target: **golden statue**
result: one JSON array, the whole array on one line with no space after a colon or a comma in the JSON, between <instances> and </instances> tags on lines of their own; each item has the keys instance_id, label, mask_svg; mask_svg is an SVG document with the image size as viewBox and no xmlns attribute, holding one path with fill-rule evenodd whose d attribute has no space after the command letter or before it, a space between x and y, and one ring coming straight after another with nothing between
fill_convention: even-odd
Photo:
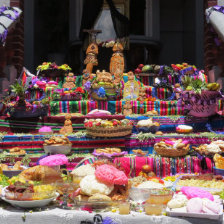
<instances>
[{"instance_id":1,"label":"golden statue","mask_svg":"<svg viewBox=\"0 0 224 224\"><path fill-rule=\"evenodd\" d=\"M114 53L113 54L110 61L110 72L113 76L114 75L115 80L114 81L115 84L119 84L122 78L124 70L124 60L123 49L124 49L121 43L117 42L116 42L113 47L113 49L112 49Z\"/></svg>"}]
</instances>

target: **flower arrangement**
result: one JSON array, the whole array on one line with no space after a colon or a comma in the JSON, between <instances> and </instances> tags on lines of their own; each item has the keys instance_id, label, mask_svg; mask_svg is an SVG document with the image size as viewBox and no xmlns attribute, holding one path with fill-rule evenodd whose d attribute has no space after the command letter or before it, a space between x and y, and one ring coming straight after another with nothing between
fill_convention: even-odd
<instances>
[{"instance_id":1,"label":"flower arrangement","mask_svg":"<svg viewBox=\"0 0 224 224\"><path fill-rule=\"evenodd\" d=\"M51 63L53 62L44 62L36 68L38 69L36 70L45 71L43 70L54 69L67 71L71 71L71 68L66 64L65 64L58 66L55 62Z\"/></svg>"},{"instance_id":2,"label":"flower arrangement","mask_svg":"<svg viewBox=\"0 0 224 224\"><path fill-rule=\"evenodd\" d=\"M4 103L6 104L7 108L7 110L12 117L33 117L45 115L47 107L46 106L49 102L50 101L46 98L42 98L38 100L40 101L34 100L26 100L25 98L27 91L28 88L22 84L20 84L17 80L13 85L9 86L11 87L11 91L14 96L6 99Z\"/></svg>"},{"instance_id":3,"label":"flower arrangement","mask_svg":"<svg viewBox=\"0 0 224 224\"><path fill-rule=\"evenodd\" d=\"M53 94L53 99L56 100L81 100L84 95L84 99L86 95L86 93L85 89L81 87L76 87L78 88L67 89L69 90L63 89L56 89Z\"/></svg>"}]
</instances>

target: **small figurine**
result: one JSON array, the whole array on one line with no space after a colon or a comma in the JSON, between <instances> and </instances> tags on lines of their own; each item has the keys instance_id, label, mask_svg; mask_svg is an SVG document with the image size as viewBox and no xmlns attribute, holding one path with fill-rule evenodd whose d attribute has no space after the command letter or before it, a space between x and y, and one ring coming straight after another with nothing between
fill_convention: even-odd
<instances>
[{"instance_id":1,"label":"small figurine","mask_svg":"<svg viewBox=\"0 0 224 224\"><path fill-rule=\"evenodd\" d=\"M104 69L101 73L98 69L96 73L97 78L96 76L96 82L99 82L97 83L101 82L108 83L112 84L113 79L111 74L108 72L107 73Z\"/></svg>"},{"instance_id":2,"label":"small figurine","mask_svg":"<svg viewBox=\"0 0 224 224\"><path fill-rule=\"evenodd\" d=\"M73 133L73 130L71 118L72 118L71 114L67 114L65 115L65 119L64 126L60 129L59 133L64 135Z\"/></svg>"},{"instance_id":3,"label":"small figurine","mask_svg":"<svg viewBox=\"0 0 224 224\"><path fill-rule=\"evenodd\" d=\"M128 73L128 81L124 84L124 88L123 97L125 99L131 100L135 100L138 99L139 93L139 85L138 81L135 80L135 76L133 72L131 71L129 72Z\"/></svg>"},{"instance_id":4,"label":"small figurine","mask_svg":"<svg viewBox=\"0 0 224 224\"><path fill-rule=\"evenodd\" d=\"M174 86L174 90L175 96L177 100L180 99L182 91L181 87L179 83L176 83Z\"/></svg>"},{"instance_id":5,"label":"small figurine","mask_svg":"<svg viewBox=\"0 0 224 224\"><path fill-rule=\"evenodd\" d=\"M130 101L126 101L126 102L123 107L123 115L128 116L132 114L133 113L132 106L131 102Z\"/></svg>"},{"instance_id":6,"label":"small figurine","mask_svg":"<svg viewBox=\"0 0 224 224\"><path fill-rule=\"evenodd\" d=\"M75 82L75 78L73 73L69 73L66 77L65 82L63 85L63 88L75 88L76 87Z\"/></svg>"},{"instance_id":7,"label":"small figurine","mask_svg":"<svg viewBox=\"0 0 224 224\"><path fill-rule=\"evenodd\" d=\"M139 90L139 96L138 100L141 101L145 101L147 97L145 92L145 88L143 87L142 86Z\"/></svg>"},{"instance_id":8,"label":"small figurine","mask_svg":"<svg viewBox=\"0 0 224 224\"><path fill-rule=\"evenodd\" d=\"M83 87L87 81L92 81L94 79L95 75L96 74L92 74L88 73L88 72L85 68L83 71L83 75L82 78L83 76L82 83Z\"/></svg>"},{"instance_id":9,"label":"small figurine","mask_svg":"<svg viewBox=\"0 0 224 224\"><path fill-rule=\"evenodd\" d=\"M117 42L116 42L113 47L113 49L112 49L114 53L113 54L110 61L110 72L113 76L114 75L115 80L114 81L115 84L119 84L122 78L124 70L124 62L123 47L121 43Z\"/></svg>"}]
</instances>

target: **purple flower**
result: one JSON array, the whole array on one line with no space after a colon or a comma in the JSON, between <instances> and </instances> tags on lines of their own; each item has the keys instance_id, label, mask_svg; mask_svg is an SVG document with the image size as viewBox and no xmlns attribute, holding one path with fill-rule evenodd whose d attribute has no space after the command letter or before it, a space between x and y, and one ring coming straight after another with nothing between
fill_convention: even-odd
<instances>
[{"instance_id":1,"label":"purple flower","mask_svg":"<svg viewBox=\"0 0 224 224\"><path fill-rule=\"evenodd\" d=\"M92 82L88 81L84 84L84 89L87 91L89 91L91 87L91 83Z\"/></svg>"},{"instance_id":2,"label":"purple flower","mask_svg":"<svg viewBox=\"0 0 224 224\"><path fill-rule=\"evenodd\" d=\"M40 80L36 77L32 79L32 85L35 85L37 81L38 81Z\"/></svg>"}]
</instances>

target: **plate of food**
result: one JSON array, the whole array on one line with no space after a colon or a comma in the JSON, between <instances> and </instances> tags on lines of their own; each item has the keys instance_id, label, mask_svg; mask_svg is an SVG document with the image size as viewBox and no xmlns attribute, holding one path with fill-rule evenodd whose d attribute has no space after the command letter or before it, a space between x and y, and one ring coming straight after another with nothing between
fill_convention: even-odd
<instances>
[{"instance_id":1,"label":"plate of food","mask_svg":"<svg viewBox=\"0 0 224 224\"><path fill-rule=\"evenodd\" d=\"M95 149L93 153L94 156L101 157L109 157L109 158L113 157L117 157L122 156L127 154L127 151L121 151L121 149L119 148L98 148L100 149Z\"/></svg>"},{"instance_id":2,"label":"plate of food","mask_svg":"<svg viewBox=\"0 0 224 224\"><path fill-rule=\"evenodd\" d=\"M28 208L43 207L47 205L55 199L60 194L56 193L55 188L51 185L37 185L31 184L27 182L23 183L23 182L18 181L2 189L2 200L3 200L9 203L14 206L24 208Z\"/></svg>"},{"instance_id":3,"label":"plate of food","mask_svg":"<svg viewBox=\"0 0 224 224\"><path fill-rule=\"evenodd\" d=\"M175 181L174 186L177 189L175 190L180 190L181 188L186 186L191 187L198 187L198 188L206 190L210 192L218 192L222 191L223 188L224 190L224 179L221 175L207 174L201 174L199 175L182 175Z\"/></svg>"},{"instance_id":4,"label":"plate of food","mask_svg":"<svg viewBox=\"0 0 224 224\"><path fill-rule=\"evenodd\" d=\"M218 195L213 196L208 194L210 193L193 187L192 188L191 190L189 187L187 195L184 193L185 191L174 194L173 198L168 202L166 211L168 216L177 217L183 217L200 218L218 220L223 220L223 205L222 201Z\"/></svg>"},{"instance_id":5,"label":"plate of food","mask_svg":"<svg viewBox=\"0 0 224 224\"><path fill-rule=\"evenodd\" d=\"M43 145L45 153L56 154L68 154L70 153L72 148L72 144L67 137L63 136L63 137L58 136L54 136L49 139L50 140L45 140Z\"/></svg>"}]
</instances>

